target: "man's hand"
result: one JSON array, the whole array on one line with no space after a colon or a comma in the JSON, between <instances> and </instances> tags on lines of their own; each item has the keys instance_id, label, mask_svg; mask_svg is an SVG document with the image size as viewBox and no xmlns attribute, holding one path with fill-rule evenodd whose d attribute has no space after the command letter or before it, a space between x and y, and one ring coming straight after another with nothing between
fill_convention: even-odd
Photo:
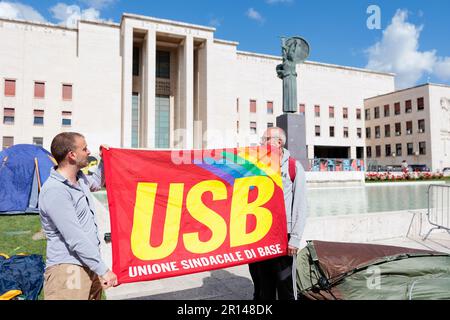
<instances>
[{"instance_id":1,"label":"man's hand","mask_svg":"<svg viewBox=\"0 0 450 320\"><path fill-rule=\"evenodd\" d=\"M289 256L293 256L297 255L298 251L298 248L294 247L289 245L288 248L287 252Z\"/></svg>"},{"instance_id":2,"label":"man's hand","mask_svg":"<svg viewBox=\"0 0 450 320\"><path fill-rule=\"evenodd\" d=\"M99 155L102 159L102 150L103 148L107 150L111 149L110 148L110 146L106 144L102 144L99 148Z\"/></svg>"},{"instance_id":3,"label":"man's hand","mask_svg":"<svg viewBox=\"0 0 450 320\"><path fill-rule=\"evenodd\" d=\"M114 286L118 286L116 285L118 284L117 277L112 271L108 270L106 274L100 277L101 284L104 290Z\"/></svg>"}]
</instances>

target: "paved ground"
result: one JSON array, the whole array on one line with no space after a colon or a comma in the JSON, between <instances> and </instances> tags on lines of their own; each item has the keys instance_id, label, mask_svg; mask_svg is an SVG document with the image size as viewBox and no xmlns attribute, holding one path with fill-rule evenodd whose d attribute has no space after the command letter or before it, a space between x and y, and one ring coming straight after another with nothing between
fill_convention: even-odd
<instances>
[{"instance_id":1,"label":"paved ground","mask_svg":"<svg viewBox=\"0 0 450 320\"><path fill-rule=\"evenodd\" d=\"M251 300L253 293L253 287L247 264L226 269L152 281L139 283L125 284L118 287L107 290L106 294L107 298L112 300L123 299L156 300ZM427 241L423 241L421 235L424 232L418 229L412 225L408 234L403 237L373 241L369 243L424 249L450 253L450 235L446 232L433 232ZM99 209L98 213L99 231L102 236L105 232L109 232L109 216L106 210ZM111 265L111 244L105 243L102 238L102 254L107 264Z\"/></svg>"},{"instance_id":2,"label":"paved ground","mask_svg":"<svg viewBox=\"0 0 450 320\"><path fill-rule=\"evenodd\" d=\"M108 290L106 294L108 299L127 299L152 300L251 300L253 292L252 283L247 265L219 270L148 282L122 285L116 288ZM413 248L432 250L450 253L450 235L447 233L436 233L425 242L418 238L400 238L375 241L372 243L377 244L399 246Z\"/></svg>"}]
</instances>

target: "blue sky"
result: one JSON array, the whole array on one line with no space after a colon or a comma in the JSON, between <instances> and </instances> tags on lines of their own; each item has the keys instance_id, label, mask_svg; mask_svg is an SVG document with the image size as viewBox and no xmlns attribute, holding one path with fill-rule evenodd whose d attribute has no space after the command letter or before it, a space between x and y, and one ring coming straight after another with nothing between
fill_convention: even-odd
<instances>
[{"instance_id":1,"label":"blue sky","mask_svg":"<svg viewBox=\"0 0 450 320\"><path fill-rule=\"evenodd\" d=\"M447 16L450 11L450 1L442 0L380 0L376 1L356 0L335 1L329 0L306 1L302 0L151 0L65 0L17 1L0 1L0 15L5 15L5 2L16 6L23 5L28 10L35 10L44 20L54 23L68 23L68 17L81 16L92 19L119 21L123 12L133 13L216 27L215 38L238 41L240 50L280 55L280 36L299 35L308 40L312 49L309 60L358 67L368 67L375 70L394 72L398 74L397 87L405 87L428 81L450 84L450 21ZM368 29L367 20L372 15L367 13L367 8L371 5L377 5L380 10L380 29Z\"/></svg>"}]
</instances>

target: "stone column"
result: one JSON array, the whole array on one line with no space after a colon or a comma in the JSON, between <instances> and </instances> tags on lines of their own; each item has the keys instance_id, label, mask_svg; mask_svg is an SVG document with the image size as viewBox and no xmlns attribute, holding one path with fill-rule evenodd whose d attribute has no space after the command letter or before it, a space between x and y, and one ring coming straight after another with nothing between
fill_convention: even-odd
<instances>
[{"instance_id":1,"label":"stone column","mask_svg":"<svg viewBox=\"0 0 450 320\"><path fill-rule=\"evenodd\" d=\"M121 119L122 117L121 130L121 147L126 148L131 148L132 120L132 80L133 50L133 30L132 26L128 25L125 20L121 31L122 39L122 112Z\"/></svg>"},{"instance_id":2,"label":"stone column","mask_svg":"<svg viewBox=\"0 0 450 320\"><path fill-rule=\"evenodd\" d=\"M184 109L184 125L185 133L184 137L185 139L184 148L189 149L193 149L193 138L194 116L194 110L193 106L194 102L194 69L194 54L193 37L188 34L184 40L183 53L183 58L181 62L182 66L181 93L182 97L181 101L182 101L181 105Z\"/></svg>"},{"instance_id":3,"label":"stone column","mask_svg":"<svg viewBox=\"0 0 450 320\"><path fill-rule=\"evenodd\" d=\"M145 59L144 82L145 108L146 112L145 113L147 118L146 121L146 148L155 148L155 143L156 113L155 109L156 81L156 34L155 30L148 30L147 33L145 45L146 51Z\"/></svg>"}]
</instances>

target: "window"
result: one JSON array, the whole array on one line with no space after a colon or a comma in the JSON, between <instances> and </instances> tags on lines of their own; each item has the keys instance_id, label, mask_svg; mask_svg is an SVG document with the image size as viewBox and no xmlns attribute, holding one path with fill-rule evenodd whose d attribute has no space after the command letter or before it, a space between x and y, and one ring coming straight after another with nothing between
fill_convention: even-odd
<instances>
[{"instance_id":1,"label":"window","mask_svg":"<svg viewBox=\"0 0 450 320\"><path fill-rule=\"evenodd\" d=\"M401 123L395 123L395 134L396 136L400 136L401 134Z\"/></svg>"},{"instance_id":2,"label":"window","mask_svg":"<svg viewBox=\"0 0 450 320\"><path fill-rule=\"evenodd\" d=\"M320 107L319 105L315 105L315 117L320 117Z\"/></svg>"},{"instance_id":3,"label":"window","mask_svg":"<svg viewBox=\"0 0 450 320\"><path fill-rule=\"evenodd\" d=\"M390 115L390 105L384 105L384 117L389 117Z\"/></svg>"},{"instance_id":4,"label":"window","mask_svg":"<svg viewBox=\"0 0 450 320\"><path fill-rule=\"evenodd\" d=\"M10 124L8 125L14 124L15 116L15 109L13 108L4 108L4 112L3 123L6 124Z\"/></svg>"},{"instance_id":5,"label":"window","mask_svg":"<svg viewBox=\"0 0 450 320\"><path fill-rule=\"evenodd\" d=\"M44 110L34 110L34 125L43 125L44 123Z\"/></svg>"},{"instance_id":6,"label":"window","mask_svg":"<svg viewBox=\"0 0 450 320\"><path fill-rule=\"evenodd\" d=\"M315 135L316 137L320 137L320 126L315 126Z\"/></svg>"},{"instance_id":7,"label":"window","mask_svg":"<svg viewBox=\"0 0 450 320\"><path fill-rule=\"evenodd\" d=\"M135 76L139 76L140 62L140 48L138 47L133 47L133 58L132 75Z\"/></svg>"},{"instance_id":8,"label":"window","mask_svg":"<svg viewBox=\"0 0 450 320\"><path fill-rule=\"evenodd\" d=\"M9 96L11 97L15 96L16 86L16 80L7 80L9 79L5 80L5 87L4 94L5 96Z\"/></svg>"},{"instance_id":9,"label":"window","mask_svg":"<svg viewBox=\"0 0 450 320\"><path fill-rule=\"evenodd\" d=\"M357 128L357 138L361 139L362 137L362 129L361 128Z\"/></svg>"},{"instance_id":10,"label":"window","mask_svg":"<svg viewBox=\"0 0 450 320\"><path fill-rule=\"evenodd\" d=\"M412 135L413 127L412 121L407 121L406 124L406 134L408 135Z\"/></svg>"},{"instance_id":11,"label":"window","mask_svg":"<svg viewBox=\"0 0 450 320\"><path fill-rule=\"evenodd\" d=\"M425 120L423 119L419 120L418 121L418 132L420 133L424 133L425 131Z\"/></svg>"},{"instance_id":12,"label":"window","mask_svg":"<svg viewBox=\"0 0 450 320\"><path fill-rule=\"evenodd\" d=\"M335 137L335 130L334 126L330 126L329 129L330 138L331 137Z\"/></svg>"},{"instance_id":13,"label":"window","mask_svg":"<svg viewBox=\"0 0 450 320\"><path fill-rule=\"evenodd\" d=\"M407 154L408 156L413 155L414 155L414 152L413 143L407 143Z\"/></svg>"},{"instance_id":14,"label":"window","mask_svg":"<svg viewBox=\"0 0 450 320\"><path fill-rule=\"evenodd\" d=\"M256 100L250 100L250 113L256 113Z\"/></svg>"},{"instance_id":15,"label":"window","mask_svg":"<svg viewBox=\"0 0 450 320\"><path fill-rule=\"evenodd\" d=\"M381 146L376 146L376 156L377 158L381 157Z\"/></svg>"},{"instance_id":16,"label":"window","mask_svg":"<svg viewBox=\"0 0 450 320\"><path fill-rule=\"evenodd\" d=\"M380 117L380 107L375 107L374 112L374 117L375 119L379 119Z\"/></svg>"},{"instance_id":17,"label":"window","mask_svg":"<svg viewBox=\"0 0 450 320\"><path fill-rule=\"evenodd\" d=\"M396 144L396 156L402 156L402 144Z\"/></svg>"},{"instance_id":18,"label":"window","mask_svg":"<svg viewBox=\"0 0 450 320\"><path fill-rule=\"evenodd\" d=\"M385 137L389 137L391 136L391 132L390 125L385 125Z\"/></svg>"},{"instance_id":19,"label":"window","mask_svg":"<svg viewBox=\"0 0 450 320\"><path fill-rule=\"evenodd\" d=\"M268 124L267 122L267 128L275 127L274 126L274 124L269 122Z\"/></svg>"},{"instance_id":20,"label":"window","mask_svg":"<svg viewBox=\"0 0 450 320\"><path fill-rule=\"evenodd\" d=\"M369 145L367 148L366 146L366 152L367 158L371 158L372 156L372 149Z\"/></svg>"},{"instance_id":21,"label":"window","mask_svg":"<svg viewBox=\"0 0 450 320\"><path fill-rule=\"evenodd\" d=\"M424 110L424 98L422 97L417 99L417 103L418 111L420 111Z\"/></svg>"},{"instance_id":22,"label":"window","mask_svg":"<svg viewBox=\"0 0 450 320\"><path fill-rule=\"evenodd\" d=\"M239 98L237 98L236 101L236 112L239 113Z\"/></svg>"},{"instance_id":23,"label":"window","mask_svg":"<svg viewBox=\"0 0 450 320\"><path fill-rule=\"evenodd\" d=\"M72 99L72 85L67 84L63 84L62 87L62 96L63 100L66 100L71 101Z\"/></svg>"},{"instance_id":24,"label":"window","mask_svg":"<svg viewBox=\"0 0 450 320\"><path fill-rule=\"evenodd\" d=\"M72 112L67 111L63 111L62 114L62 126L71 126L72 124Z\"/></svg>"},{"instance_id":25,"label":"window","mask_svg":"<svg viewBox=\"0 0 450 320\"><path fill-rule=\"evenodd\" d=\"M390 157L392 154L391 150L391 146L392 145L389 144L385 145L385 157Z\"/></svg>"},{"instance_id":26,"label":"window","mask_svg":"<svg viewBox=\"0 0 450 320\"><path fill-rule=\"evenodd\" d=\"M394 106L394 114L396 115L400 115L401 111L400 103L398 102L399 103L395 103Z\"/></svg>"},{"instance_id":27,"label":"window","mask_svg":"<svg viewBox=\"0 0 450 320\"><path fill-rule=\"evenodd\" d=\"M34 97L37 98L45 98L45 83L43 82L35 82L34 87Z\"/></svg>"},{"instance_id":28,"label":"window","mask_svg":"<svg viewBox=\"0 0 450 320\"><path fill-rule=\"evenodd\" d=\"M349 136L349 134L348 127L344 127L343 130L343 136L344 138L348 138Z\"/></svg>"},{"instance_id":29,"label":"window","mask_svg":"<svg viewBox=\"0 0 450 320\"><path fill-rule=\"evenodd\" d=\"M33 144L38 146L43 147L43 137L33 137Z\"/></svg>"},{"instance_id":30,"label":"window","mask_svg":"<svg viewBox=\"0 0 450 320\"><path fill-rule=\"evenodd\" d=\"M303 115L305 114L305 104L300 104L299 107L299 113Z\"/></svg>"},{"instance_id":31,"label":"window","mask_svg":"<svg viewBox=\"0 0 450 320\"><path fill-rule=\"evenodd\" d=\"M14 145L14 137L8 136L3 136L2 149L4 150Z\"/></svg>"},{"instance_id":32,"label":"window","mask_svg":"<svg viewBox=\"0 0 450 320\"><path fill-rule=\"evenodd\" d=\"M348 119L348 108L343 108L343 117L344 119Z\"/></svg>"},{"instance_id":33,"label":"window","mask_svg":"<svg viewBox=\"0 0 450 320\"><path fill-rule=\"evenodd\" d=\"M380 126L376 126L375 129L375 138L377 139L381 138L381 131Z\"/></svg>"},{"instance_id":34,"label":"window","mask_svg":"<svg viewBox=\"0 0 450 320\"><path fill-rule=\"evenodd\" d=\"M329 118L333 118L335 117L334 108L335 107L331 106L329 108Z\"/></svg>"},{"instance_id":35,"label":"window","mask_svg":"<svg viewBox=\"0 0 450 320\"><path fill-rule=\"evenodd\" d=\"M156 76L157 78L170 79L170 52L157 50L156 53Z\"/></svg>"},{"instance_id":36,"label":"window","mask_svg":"<svg viewBox=\"0 0 450 320\"><path fill-rule=\"evenodd\" d=\"M370 120L370 109L365 109L365 120Z\"/></svg>"},{"instance_id":37,"label":"window","mask_svg":"<svg viewBox=\"0 0 450 320\"><path fill-rule=\"evenodd\" d=\"M361 120L361 110L362 109L358 108L356 110L356 118L357 120Z\"/></svg>"},{"instance_id":38,"label":"window","mask_svg":"<svg viewBox=\"0 0 450 320\"><path fill-rule=\"evenodd\" d=\"M369 139L371 138L371 128L366 128L366 138Z\"/></svg>"},{"instance_id":39,"label":"window","mask_svg":"<svg viewBox=\"0 0 450 320\"><path fill-rule=\"evenodd\" d=\"M273 102L269 101L267 103L267 114L272 114L274 113L273 108Z\"/></svg>"},{"instance_id":40,"label":"window","mask_svg":"<svg viewBox=\"0 0 450 320\"><path fill-rule=\"evenodd\" d=\"M426 142L419 142L419 154L422 155L426 155Z\"/></svg>"},{"instance_id":41,"label":"window","mask_svg":"<svg viewBox=\"0 0 450 320\"><path fill-rule=\"evenodd\" d=\"M412 102L411 100L407 100L406 102L405 100L405 113L411 113L412 111Z\"/></svg>"},{"instance_id":42,"label":"window","mask_svg":"<svg viewBox=\"0 0 450 320\"><path fill-rule=\"evenodd\" d=\"M257 123L255 122L250 122L250 133L253 134L257 134Z\"/></svg>"},{"instance_id":43,"label":"window","mask_svg":"<svg viewBox=\"0 0 450 320\"><path fill-rule=\"evenodd\" d=\"M139 148L139 142L140 112L141 108L140 103L140 97L138 92L132 92L132 97L131 120L131 148ZM159 145L159 143L164 144L164 135L163 128L166 127L166 121L164 121L165 116L160 114L164 114L164 99L160 96L156 94L155 105L155 146ZM162 126L159 126L161 122Z\"/></svg>"}]
</instances>

